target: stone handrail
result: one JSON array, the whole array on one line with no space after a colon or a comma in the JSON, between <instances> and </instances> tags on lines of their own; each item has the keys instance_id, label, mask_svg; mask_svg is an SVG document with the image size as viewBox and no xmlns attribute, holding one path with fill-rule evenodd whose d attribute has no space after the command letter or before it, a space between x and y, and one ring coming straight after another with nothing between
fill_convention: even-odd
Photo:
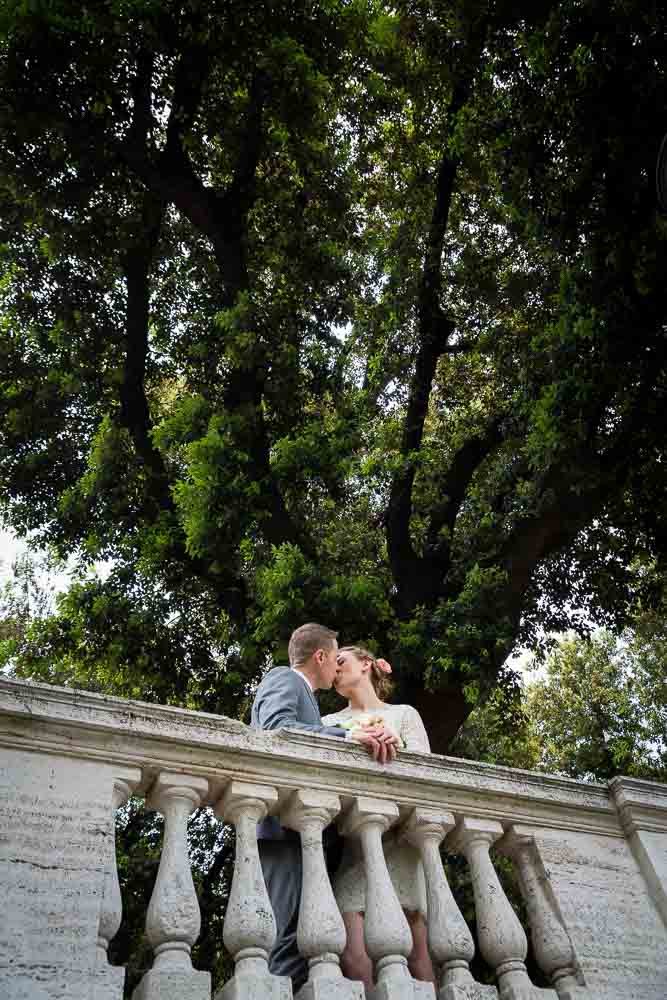
<instances>
[{"instance_id":1,"label":"stone handrail","mask_svg":"<svg viewBox=\"0 0 667 1000\"><path fill-rule=\"evenodd\" d=\"M304 871L298 942L311 970L299 1000L360 1000L364 988L342 977L339 958L345 943L344 929L328 880L322 849L322 829L335 818L345 836L360 837L368 882L365 936L377 979L373 1000L417 1000L436 997L432 986L412 980L406 966L412 940L383 859L382 833L393 826L421 852L427 886L429 947L438 972L437 1000L471 1000L488 996L508 1000L659 1000L667 998L667 786L620 777L605 786L434 755L402 752L391 766L376 765L359 747L332 738L295 731L260 733L228 718L3 678L0 682L0 857L5 895L0 922L0 996L12 1000L121 1000L126 971L108 963L107 949L122 920L114 850L114 814L131 794L143 795L166 819L159 871L146 917L146 933L154 954L153 964L136 989L133 1000L211 1000L210 975L194 969L189 955L200 929L199 910L187 856L186 826L189 813L202 804L236 827L236 859L223 939L235 962L235 974L218 993L219 1000L290 1000L290 981L268 974L267 957L275 935L275 923L261 873L255 831L257 821L270 811L301 835ZM439 853L443 840L448 851L466 857L474 891L479 949L496 974L496 986L480 986L471 975L474 941L449 888ZM503 891L490 850L512 858L524 898L535 959L552 984L547 990L533 986L526 969L527 937Z\"/></svg>"}]
</instances>

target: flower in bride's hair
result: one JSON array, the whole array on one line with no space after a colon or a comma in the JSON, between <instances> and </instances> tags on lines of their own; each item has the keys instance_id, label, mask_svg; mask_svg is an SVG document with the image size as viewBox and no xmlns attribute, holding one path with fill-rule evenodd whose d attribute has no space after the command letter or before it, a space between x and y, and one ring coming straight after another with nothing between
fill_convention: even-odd
<instances>
[{"instance_id":1,"label":"flower in bride's hair","mask_svg":"<svg viewBox=\"0 0 667 1000\"><path fill-rule=\"evenodd\" d=\"M375 662L376 662L377 666L383 673L390 674L392 673L392 668L389 662L382 658L378 658Z\"/></svg>"}]
</instances>

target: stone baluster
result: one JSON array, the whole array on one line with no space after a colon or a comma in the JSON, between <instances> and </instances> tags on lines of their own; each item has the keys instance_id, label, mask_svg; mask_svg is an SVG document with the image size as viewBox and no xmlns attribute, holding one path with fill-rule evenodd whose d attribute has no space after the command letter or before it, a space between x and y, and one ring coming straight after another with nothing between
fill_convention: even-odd
<instances>
[{"instance_id":1,"label":"stone baluster","mask_svg":"<svg viewBox=\"0 0 667 1000\"><path fill-rule=\"evenodd\" d=\"M450 889L440 855L440 844L446 835L456 825L453 814L424 808L415 808L402 828L402 837L415 846L420 851L425 877L428 906L428 933L429 951L439 971L440 985L438 994L439 1000L460 1000L472 996L497 995L495 988L482 986L474 981L468 966L474 955L474 943L472 935Z\"/></svg>"},{"instance_id":2,"label":"stone baluster","mask_svg":"<svg viewBox=\"0 0 667 1000\"><path fill-rule=\"evenodd\" d=\"M210 973L193 969L189 953L200 932L200 912L189 863L187 839L187 821L191 812L200 805L208 790L208 781L201 777L163 772L159 774L146 805L162 812L165 821L163 846L156 880L146 917L146 935L154 951L154 965L144 976L134 992L132 1000L159 1000L186 995L189 1000L210 1000Z\"/></svg>"},{"instance_id":3,"label":"stone baluster","mask_svg":"<svg viewBox=\"0 0 667 1000\"><path fill-rule=\"evenodd\" d=\"M372 1000L412 1000L418 998L436 998L432 984L416 983L409 974L407 959L412 949L412 935L389 875L384 855L382 835L399 817L398 807L392 802L359 795L339 826L344 836L359 836L361 843L366 871L366 907L364 929L367 952L374 962L377 984Z\"/></svg>"},{"instance_id":4,"label":"stone baluster","mask_svg":"<svg viewBox=\"0 0 667 1000\"><path fill-rule=\"evenodd\" d=\"M233 779L227 786L221 799L215 806L216 813L236 827L236 846L234 870L223 933L224 944L235 960L235 976L215 995L217 1000L292 1000L291 979L272 975L268 969L268 957L276 936L276 924L261 868L256 831L257 824L279 802L276 788Z\"/></svg>"},{"instance_id":5,"label":"stone baluster","mask_svg":"<svg viewBox=\"0 0 667 1000\"><path fill-rule=\"evenodd\" d=\"M97 944L95 1000L122 1000L126 968L111 966L108 960L108 946L118 931L122 918L122 904L117 865L115 843L115 816L117 811L127 800L141 780L141 770L137 768L116 767L113 779L112 802L108 857L103 878Z\"/></svg>"},{"instance_id":6,"label":"stone baluster","mask_svg":"<svg viewBox=\"0 0 667 1000\"><path fill-rule=\"evenodd\" d=\"M514 824L497 845L498 851L512 858L518 870L520 887L526 906L531 933L531 939L536 961L552 982L560 1000L583 999L589 994L578 982L575 956L570 939L560 917L549 883L549 879L538 857L534 839L534 831L524 826Z\"/></svg>"},{"instance_id":7,"label":"stone baluster","mask_svg":"<svg viewBox=\"0 0 667 1000\"><path fill-rule=\"evenodd\" d=\"M302 884L297 933L298 950L309 962L309 980L298 993L299 1000L364 1000L363 983L344 979L340 966L340 958L346 943L345 927L329 881L323 849L323 830L340 811L340 800L336 794L313 790L296 790L279 816L283 825L299 832L302 846Z\"/></svg>"},{"instance_id":8,"label":"stone baluster","mask_svg":"<svg viewBox=\"0 0 667 1000\"><path fill-rule=\"evenodd\" d=\"M479 945L483 957L496 973L501 1000L534 1000L536 991L528 976L525 965L527 950L527 938L519 920L508 900L499 880L489 854L490 846L503 835L502 825L494 820L463 818L448 839L448 849L465 855L470 867L475 902Z\"/></svg>"}]
</instances>

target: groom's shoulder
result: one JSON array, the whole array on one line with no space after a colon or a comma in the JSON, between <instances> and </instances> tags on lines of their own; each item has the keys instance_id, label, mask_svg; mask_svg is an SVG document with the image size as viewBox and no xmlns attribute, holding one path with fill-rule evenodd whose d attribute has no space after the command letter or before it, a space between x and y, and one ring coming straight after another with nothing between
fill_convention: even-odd
<instances>
[{"instance_id":1,"label":"groom's shoulder","mask_svg":"<svg viewBox=\"0 0 667 1000\"><path fill-rule=\"evenodd\" d=\"M257 690L258 695L260 691L264 692L268 689L290 685L295 681L298 683L298 677L294 674L289 666L278 665L270 669L263 678Z\"/></svg>"}]
</instances>

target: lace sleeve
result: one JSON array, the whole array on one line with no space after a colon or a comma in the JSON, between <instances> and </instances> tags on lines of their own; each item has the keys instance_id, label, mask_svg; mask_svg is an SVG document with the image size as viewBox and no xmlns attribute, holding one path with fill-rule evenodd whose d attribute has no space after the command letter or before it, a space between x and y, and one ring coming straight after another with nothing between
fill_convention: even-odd
<instances>
[{"instance_id":1,"label":"lace sleeve","mask_svg":"<svg viewBox=\"0 0 667 1000\"><path fill-rule=\"evenodd\" d=\"M428 737L421 717L415 708L411 706L406 706L406 710L403 716L401 723L400 735L404 742L406 749L421 752L430 753L430 746Z\"/></svg>"}]
</instances>

